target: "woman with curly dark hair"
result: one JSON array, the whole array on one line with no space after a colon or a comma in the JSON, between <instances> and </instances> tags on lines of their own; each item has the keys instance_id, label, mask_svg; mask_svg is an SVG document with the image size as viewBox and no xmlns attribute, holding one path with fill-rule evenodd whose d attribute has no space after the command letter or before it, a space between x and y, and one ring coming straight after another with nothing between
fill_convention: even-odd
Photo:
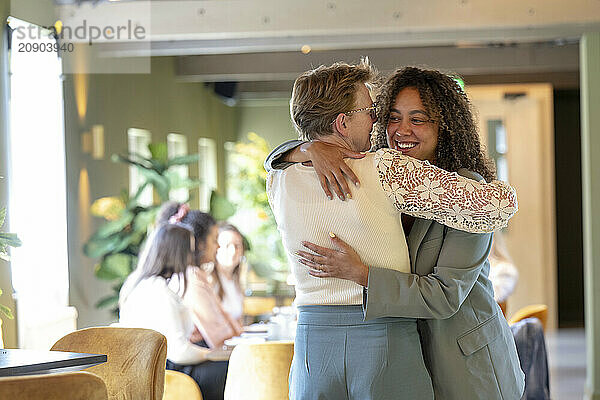
<instances>
[{"instance_id":1,"label":"woman with curly dark hair","mask_svg":"<svg viewBox=\"0 0 600 400\"><path fill-rule=\"evenodd\" d=\"M413 67L406 67L393 74L382 86L377 97L378 112L381 117L376 126L374 149L388 147L388 141L387 132L396 133L399 120L393 111L399 93L410 87L420 98L426 114L421 114L423 123L419 126L427 126L430 122L432 127L437 127L437 145L430 161L439 167L451 171L457 171L462 168L478 173L487 181L495 180L495 173L493 165L486 155L480 143L476 125L468 98L456 80L438 71L432 70L425 70ZM398 149L409 156L415 152L409 149Z\"/></svg>"},{"instance_id":2,"label":"woman with curly dark hair","mask_svg":"<svg viewBox=\"0 0 600 400\"><path fill-rule=\"evenodd\" d=\"M418 322L424 360L431 375L436 399L520 399L524 388L524 380L511 331L498 305L494 300L492 285L488 278L489 266L487 259L490 250L492 234L477 234L462 232L433 221L402 215L410 255L411 273L364 265L355 250L337 237L331 238L333 248L326 248L310 243L303 244L312 252L300 252L301 262L309 268L309 273L315 277L349 279L364 286L363 307L365 320L383 317L419 318ZM453 78L437 71L408 67L395 71L381 86L378 97L378 120L373 148L389 147L415 159L426 160L437 166L477 180L494 180L494 170L482 149L468 98ZM276 148L277 154L271 154L264 165L269 169L279 156L284 163L311 161L326 193L331 196L331 188L341 199L352 198L347 178L358 185L356 177L343 162L344 157L361 157L327 144L316 142L303 143L293 142ZM461 190L473 190L468 184Z\"/></svg>"}]
</instances>

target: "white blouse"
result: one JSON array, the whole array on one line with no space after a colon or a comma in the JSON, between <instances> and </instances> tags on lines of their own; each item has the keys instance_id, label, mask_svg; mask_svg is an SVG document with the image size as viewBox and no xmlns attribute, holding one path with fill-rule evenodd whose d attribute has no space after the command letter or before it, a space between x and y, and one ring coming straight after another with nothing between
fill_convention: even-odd
<instances>
[{"instance_id":1,"label":"white blouse","mask_svg":"<svg viewBox=\"0 0 600 400\"><path fill-rule=\"evenodd\" d=\"M169 288L164 278L156 276L144 279L138 283L125 299L120 308L120 322L123 326L152 329L163 334L167 340L167 359L175 363L184 365L195 364L205 361L209 349L198 346L190 342L190 338L194 330L194 325L191 313L188 307L184 305L179 295Z\"/></svg>"},{"instance_id":2,"label":"white blouse","mask_svg":"<svg viewBox=\"0 0 600 400\"><path fill-rule=\"evenodd\" d=\"M243 301L244 297L238 286L234 280L227 279L226 277L222 277L221 282L224 294L222 302L223 308L236 320L241 319L243 312Z\"/></svg>"}]
</instances>

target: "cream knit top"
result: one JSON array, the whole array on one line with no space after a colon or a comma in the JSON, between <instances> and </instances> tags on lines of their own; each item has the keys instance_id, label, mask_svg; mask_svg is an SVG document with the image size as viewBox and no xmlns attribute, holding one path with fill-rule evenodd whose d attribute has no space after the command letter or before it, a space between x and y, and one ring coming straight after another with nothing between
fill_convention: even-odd
<instances>
[{"instance_id":1,"label":"cream knit top","mask_svg":"<svg viewBox=\"0 0 600 400\"><path fill-rule=\"evenodd\" d=\"M296 283L296 305L362 305L362 286L350 281L336 278L320 278L309 276L307 267L298 262L294 252L305 249L300 242L309 241L321 246L332 247L328 232L332 232L355 249L365 264L410 273L408 250L400 218L401 212L422 218L431 219L454 228L472 232L490 232L504 227L517 210L516 194L511 187L500 181L488 183L474 181L440 169L424 161L417 160L390 149L382 149L374 153L367 153L363 159L346 160L361 182L360 188L352 188L352 199L341 201L328 199L321 188L314 168L296 164L284 170L271 170L267 178L267 193Z\"/></svg>"}]
</instances>

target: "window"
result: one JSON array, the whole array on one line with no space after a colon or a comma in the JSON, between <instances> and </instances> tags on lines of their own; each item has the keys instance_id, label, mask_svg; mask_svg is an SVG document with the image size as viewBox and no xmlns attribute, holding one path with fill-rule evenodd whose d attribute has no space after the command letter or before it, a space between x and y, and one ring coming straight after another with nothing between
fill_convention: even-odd
<instances>
[{"instance_id":1,"label":"window","mask_svg":"<svg viewBox=\"0 0 600 400\"><path fill-rule=\"evenodd\" d=\"M42 29L43 34L39 38L13 34L11 40L10 69L10 122L9 143L7 154L9 158L9 198L10 230L18 233L24 245L11 250L12 278L17 297L19 332L19 346L25 348L43 347L33 339L49 342L59 339L41 327L48 325L48 321L67 309L69 296L66 195L65 144L63 112L62 63L56 52L17 52L20 45L52 47L56 42ZM11 17L9 23L11 29L34 29L38 27Z\"/></svg>"},{"instance_id":2,"label":"window","mask_svg":"<svg viewBox=\"0 0 600 400\"><path fill-rule=\"evenodd\" d=\"M508 182L508 165L506 156L508 147L507 144L507 136L503 120L487 120L488 134L488 151L491 158L495 161L498 179L503 181Z\"/></svg>"},{"instance_id":3,"label":"window","mask_svg":"<svg viewBox=\"0 0 600 400\"><path fill-rule=\"evenodd\" d=\"M239 201L236 191L233 187L232 176L237 172L235 166L235 156L236 152L235 148L236 142L225 142L224 146L225 152L226 179L226 193L229 200L235 201Z\"/></svg>"},{"instance_id":4,"label":"window","mask_svg":"<svg viewBox=\"0 0 600 400\"><path fill-rule=\"evenodd\" d=\"M172 133L167 135L167 150L169 159L180 156L187 155L187 139L184 135ZM188 189L184 188L174 189L170 191L170 199L179 202L187 202L189 198L189 194ZM170 169L178 179L183 180L189 177L188 165L172 166Z\"/></svg>"},{"instance_id":5,"label":"window","mask_svg":"<svg viewBox=\"0 0 600 400\"><path fill-rule=\"evenodd\" d=\"M217 186L217 171L216 148L215 140L208 138L200 138L198 141L199 165L199 178L200 182L199 191L199 209L208 213L210 206L210 197L211 193Z\"/></svg>"},{"instance_id":6,"label":"window","mask_svg":"<svg viewBox=\"0 0 600 400\"><path fill-rule=\"evenodd\" d=\"M151 142L151 132L147 130L135 128L131 128L127 130L128 138L128 149L129 153L134 153L147 158L152 157L148 146ZM138 168L134 166L129 166L129 192L131 197L133 197L145 180ZM148 185L143 191L139 198L139 203L144 206L149 206L153 204L153 190L151 185Z\"/></svg>"}]
</instances>

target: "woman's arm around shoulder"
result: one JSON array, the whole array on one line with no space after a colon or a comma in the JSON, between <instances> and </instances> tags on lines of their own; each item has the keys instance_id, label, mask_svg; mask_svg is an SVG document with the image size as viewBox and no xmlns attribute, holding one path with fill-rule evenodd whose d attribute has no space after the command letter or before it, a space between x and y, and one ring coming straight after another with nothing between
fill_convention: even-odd
<instances>
[{"instance_id":1,"label":"woman's arm around shoulder","mask_svg":"<svg viewBox=\"0 0 600 400\"><path fill-rule=\"evenodd\" d=\"M363 158L364 154L346 148L316 140L308 142L295 140L283 143L274 149L268 156L263 166L268 173L275 169L284 169L295 163L308 163L313 166L318 177L321 187L330 200L333 198L332 191L342 200L352 196L350 190L347 180L358 186L360 182L358 178L345 162L343 158Z\"/></svg>"},{"instance_id":2,"label":"woman's arm around shoulder","mask_svg":"<svg viewBox=\"0 0 600 400\"><path fill-rule=\"evenodd\" d=\"M300 140L291 140L283 143L279 145L272 150L267 157L264 162L264 167L267 172L269 172L273 169L284 169L298 161L293 161L289 158L291 152L299 146L303 144L304 142Z\"/></svg>"},{"instance_id":3,"label":"woman's arm around shoulder","mask_svg":"<svg viewBox=\"0 0 600 400\"><path fill-rule=\"evenodd\" d=\"M518 210L516 190L502 181L484 182L466 178L454 172L448 172L425 161L418 160L404 155L396 150L382 149L377 152L375 160L381 184L383 189L399 211L420 218L431 219L449 227L473 233L486 233L501 229L507 225L509 220Z\"/></svg>"}]
</instances>

